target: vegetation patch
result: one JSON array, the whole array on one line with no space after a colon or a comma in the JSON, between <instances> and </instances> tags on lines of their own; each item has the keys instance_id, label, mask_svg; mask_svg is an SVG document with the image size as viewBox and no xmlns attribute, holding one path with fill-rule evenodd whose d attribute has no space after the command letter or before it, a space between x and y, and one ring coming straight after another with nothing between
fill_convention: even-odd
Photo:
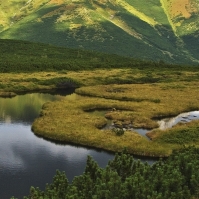
<instances>
[{"instance_id":1,"label":"vegetation patch","mask_svg":"<svg viewBox=\"0 0 199 199\"><path fill-rule=\"evenodd\" d=\"M30 69L31 73L26 71L22 72L20 68L18 72L11 68L11 73L6 73L4 72L0 80L0 91L15 91L15 92L40 90L53 89L57 88L57 84L67 82L72 82L72 84L78 86L105 85L115 83L113 84L118 84L132 80L128 82L129 86L133 83L136 84L143 84L150 83L144 78L150 74L153 78L158 78L160 83L161 82L166 84L161 84L161 88L164 90L173 89L183 90L184 87L186 87L186 83L197 82L199 77L198 72L196 67L192 67L178 66L158 65L154 65L151 63L140 66L138 62L132 63L140 67L125 68L126 64L124 61L124 68L117 68L117 67L110 69L100 69L72 71L63 69L61 70L45 71L47 72L42 71L38 72L37 69ZM120 92L122 96L122 89L128 89L121 85L121 87L111 88L107 88L107 93L112 93L113 96L115 92ZM135 100L142 101L144 98L124 96L124 100ZM161 102L159 98L150 97L146 100L151 100L157 103ZM83 95L83 89L76 92L82 92ZM87 95L93 94L86 92L86 96ZM122 79L122 81L118 81L118 79ZM1 69L0 66L0 71L3 67L3 64ZM180 67L180 74L179 71L179 67ZM40 64L42 65L42 61Z\"/></svg>"},{"instance_id":2,"label":"vegetation patch","mask_svg":"<svg viewBox=\"0 0 199 199\"><path fill-rule=\"evenodd\" d=\"M55 85L56 87L62 89L60 88L64 89L65 87L65 89L70 88L76 88L80 86L80 84L76 81L70 78L62 77L58 77L54 78L51 78L44 80L39 81L38 84L41 85Z\"/></svg>"}]
</instances>

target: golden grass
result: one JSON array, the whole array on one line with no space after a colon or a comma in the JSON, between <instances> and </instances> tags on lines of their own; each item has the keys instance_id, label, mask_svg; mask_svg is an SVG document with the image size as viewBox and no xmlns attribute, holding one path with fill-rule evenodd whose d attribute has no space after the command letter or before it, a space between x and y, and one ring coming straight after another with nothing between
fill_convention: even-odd
<instances>
[{"instance_id":1,"label":"golden grass","mask_svg":"<svg viewBox=\"0 0 199 199\"><path fill-rule=\"evenodd\" d=\"M182 82L177 84L175 89L175 84L171 84L169 83L143 84L113 85L100 85L96 86L82 87L76 90L76 93L84 95L103 98L115 100L119 100L115 108L118 109L128 110L132 110L134 115L138 114L138 117L144 117L151 118L169 116L177 115L183 112L199 109L199 105L198 101L199 95L197 91L199 87L199 82L192 83ZM190 95L192 97L186 97ZM115 113L111 114L115 116Z\"/></svg>"},{"instance_id":2,"label":"golden grass","mask_svg":"<svg viewBox=\"0 0 199 199\"><path fill-rule=\"evenodd\" d=\"M191 21L191 17L198 14L198 4L196 1L186 0L161 0L162 6L174 31L178 36L182 34L189 33L189 34L193 32L196 28L196 24L192 23ZM190 18L190 23L189 21Z\"/></svg>"},{"instance_id":3,"label":"golden grass","mask_svg":"<svg viewBox=\"0 0 199 199\"><path fill-rule=\"evenodd\" d=\"M191 6L191 1L189 0L168 0L170 1L165 1L165 2L167 6L168 11L169 11L171 18L175 18L175 17L179 16L179 15L184 17L187 18L191 17L191 13L193 9Z\"/></svg>"},{"instance_id":4,"label":"golden grass","mask_svg":"<svg viewBox=\"0 0 199 199\"><path fill-rule=\"evenodd\" d=\"M59 5L64 3L64 0L51 0L47 3L50 4L58 4Z\"/></svg>"},{"instance_id":5,"label":"golden grass","mask_svg":"<svg viewBox=\"0 0 199 199\"><path fill-rule=\"evenodd\" d=\"M84 71L74 72L70 71L52 72L44 72L22 73L3 73L0 79L0 91L17 91L18 88L23 87L25 91L41 89L50 89L55 88L55 85L46 86L44 85L39 85L38 82L29 81L29 79L34 78L40 80L48 80L54 78L60 77L64 77L71 78L78 81L81 84L85 86L103 84L105 84L105 82L115 78L120 77L120 79L133 79L145 77L147 74L142 71L143 70L135 69L109 69L109 72L105 69L98 69L100 70ZM183 80L184 77L197 75L196 72L182 72L181 76L179 77L178 75L174 74L169 74L165 73L167 79L174 79L178 78L178 82L179 81ZM158 77L162 78L162 75L165 75L160 73L159 75L154 72L153 74L152 72L153 77Z\"/></svg>"}]
</instances>

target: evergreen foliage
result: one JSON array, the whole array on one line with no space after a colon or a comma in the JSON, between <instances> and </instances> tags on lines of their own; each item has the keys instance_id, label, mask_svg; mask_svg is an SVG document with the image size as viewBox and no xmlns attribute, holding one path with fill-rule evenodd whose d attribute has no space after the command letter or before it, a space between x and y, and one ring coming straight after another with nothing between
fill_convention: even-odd
<instances>
[{"instance_id":1,"label":"evergreen foliage","mask_svg":"<svg viewBox=\"0 0 199 199\"><path fill-rule=\"evenodd\" d=\"M152 83L160 81L160 79L152 76L150 73L154 70L160 70L160 68L170 72L181 69L181 71L185 70L192 71L197 71L197 67L192 67L185 65L179 65L169 64L164 62L160 60L159 62L147 61L117 55L113 54L108 54L80 49L73 49L67 48L57 47L50 45L39 43L33 43L25 41L9 40L4 40L0 39L0 73L7 73L14 72L16 73L23 72L58 71L64 73L68 71L91 70L95 69L128 68L134 68L144 70L149 75L146 77L141 77L137 79L126 79L124 80L120 78L110 79L106 80L108 84L113 83L125 84L136 83Z\"/></svg>"},{"instance_id":2,"label":"evergreen foliage","mask_svg":"<svg viewBox=\"0 0 199 199\"><path fill-rule=\"evenodd\" d=\"M126 153L125 151L120 154L116 154L114 159L110 161L104 169L100 168L94 160L89 155L88 157L85 171L82 175L75 177L70 185L64 172L57 171L52 183L52 184L47 185L45 191L42 191L38 188L31 187L29 196L24 197L24 199L100 199L144 199L142 198L151 199L187 199L199 196L199 171L198 173L199 165L199 149L192 147L184 148L179 151L174 151L168 159L162 161L161 159L152 165L134 160L132 156Z\"/></svg>"},{"instance_id":3,"label":"evergreen foliage","mask_svg":"<svg viewBox=\"0 0 199 199\"><path fill-rule=\"evenodd\" d=\"M127 67L131 67L137 64L146 64L144 62L137 60L116 55L112 55L101 53L89 51L78 49L72 49L57 47L45 44L33 43L24 41L6 40L0 40L0 73L11 72L22 72L49 71L53 71L74 70L72 71L81 70L87 70L96 68L112 68Z\"/></svg>"}]
</instances>

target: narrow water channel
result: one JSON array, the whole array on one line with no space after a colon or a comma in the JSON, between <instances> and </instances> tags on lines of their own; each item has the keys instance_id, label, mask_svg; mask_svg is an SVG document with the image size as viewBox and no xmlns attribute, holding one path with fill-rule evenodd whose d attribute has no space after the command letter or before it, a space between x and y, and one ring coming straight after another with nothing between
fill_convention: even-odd
<instances>
[{"instance_id":1,"label":"narrow water channel","mask_svg":"<svg viewBox=\"0 0 199 199\"><path fill-rule=\"evenodd\" d=\"M158 121L159 125L159 128L162 130L166 129L171 128L177 124L180 123L185 123L189 122L193 120L198 120L199 118L199 111L192 111L190 112L182 113L176 116L176 117L161 119L163 120Z\"/></svg>"},{"instance_id":2,"label":"narrow water channel","mask_svg":"<svg viewBox=\"0 0 199 199\"><path fill-rule=\"evenodd\" d=\"M165 130L171 128L177 124L180 123L186 123L190 122L194 120L199 120L199 111L192 111L188 112L182 113L174 117L162 118L164 119L157 120L158 125L159 125L158 129L163 130ZM132 124L128 125L125 125L128 127L120 126L119 127L111 120L109 120L107 124L103 129L111 129L118 128L131 131L134 131L143 136L148 138L149 139L146 134L146 133L150 131L150 129L138 128L134 128L133 129ZM104 116L105 114L105 112L99 111L97 112L101 112ZM95 114L100 114L96 112L98 111L94 111Z\"/></svg>"},{"instance_id":3,"label":"narrow water channel","mask_svg":"<svg viewBox=\"0 0 199 199\"><path fill-rule=\"evenodd\" d=\"M74 177L83 173L86 164L87 156L90 155L98 162L99 166L104 167L106 166L109 160L113 159L114 154L109 153L102 150L97 150L81 147L69 145L61 145L50 142L36 136L31 131L31 125L34 119L38 116L43 104L48 101L61 100L64 96L57 95L38 93L19 95L13 98L0 98L0 180L0 198L5 199L10 199L12 195L20 199L29 194L30 186L39 187L44 190L45 184L51 182L56 170L65 171L68 179L71 182ZM143 159L151 163L155 161L151 159ZM68 92L66 97L70 97L70 93Z\"/></svg>"}]
</instances>

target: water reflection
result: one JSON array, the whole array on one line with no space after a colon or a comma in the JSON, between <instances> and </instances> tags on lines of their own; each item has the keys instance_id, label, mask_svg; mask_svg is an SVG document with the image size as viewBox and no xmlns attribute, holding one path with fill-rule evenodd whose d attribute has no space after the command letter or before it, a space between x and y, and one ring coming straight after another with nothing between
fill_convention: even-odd
<instances>
[{"instance_id":1,"label":"water reflection","mask_svg":"<svg viewBox=\"0 0 199 199\"><path fill-rule=\"evenodd\" d=\"M36 186L43 188L47 182L51 182L52 178L55 173L56 169L62 170L66 171L67 177L71 181L75 175L80 175L84 170L86 162L87 155L93 156L98 162L101 166L105 166L109 160L114 156L102 151L101 152L87 149L82 147L78 147L66 145L66 146L57 145L36 137L33 133L30 132L30 126L25 125L21 124L14 124L10 125L0 126L0 179L1 177L0 186L0 194L1 198L9 198L13 195L20 197L27 194L31 185Z\"/></svg>"},{"instance_id":2,"label":"water reflection","mask_svg":"<svg viewBox=\"0 0 199 199\"><path fill-rule=\"evenodd\" d=\"M42 106L45 102L63 99L63 96L38 93L21 95L12 98L0 98L0 180L0 198L8 199L13 195L16 197L21 198L29 193L30 186L34 186L44 188L46 183L51 181L57 168L62 171L66 171L67 176L70 182L74 176L82 174L85 168L87 156L90 155L96 160L100 166L104 167L109 160L113 158L113 154L102 151L67 145L58 145L37 137L31 132L31 124L36 117L38 116ZM73 99L76 95L68 95L68 99Z\"/></svg>"},{"instance_id":3,"label":"water reflection","mask_svg":"<svg viewBox=\"0 0 199 199\"><path fill-rule=\"evenodd\" d=\"M132 130L137 132L141 135L147 138L148 139L149 139L146 135L146 133L150 131L150 130L142 128L136 128L132 129Z\"/></svg>"},{"instance_id":4,"label":"water reflection","mask_svg":"<svg viewBox=\"0 0 199 199\"><path fill-rule=\"evenodd\" d=\"M162 130L173 127L174 126L178 123L181 122L181 123L185 123L189 122L193 120L198 120L199 118L199 111L194 111L190 112L184 113L178 115L178 116L171 118L167 118L163 119L160 121L158 121L159 127Z\"/></svg>"},{"instance_id":5,"label":"water reflection","mask_svg":"<svg viewBox=\"0 0 199 199\"><path fill-rule=\"evenodd\" d=\"M6 123L21 122L29 124L31 124L33 120L37 117L40 111L41 107L46 101L50 101L59 100L63 98L63 97L59 95L55 95L38 93L33 93L31 94L20 95L13 97L15 98L0 98L0 121L2 121Z\"/></svg>"}]
</instances>

